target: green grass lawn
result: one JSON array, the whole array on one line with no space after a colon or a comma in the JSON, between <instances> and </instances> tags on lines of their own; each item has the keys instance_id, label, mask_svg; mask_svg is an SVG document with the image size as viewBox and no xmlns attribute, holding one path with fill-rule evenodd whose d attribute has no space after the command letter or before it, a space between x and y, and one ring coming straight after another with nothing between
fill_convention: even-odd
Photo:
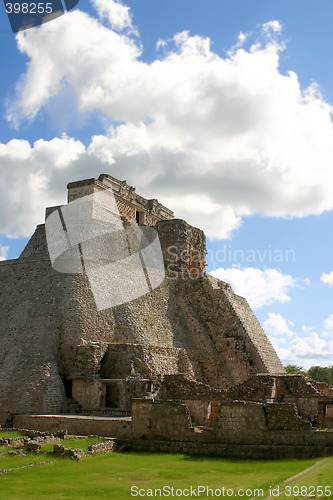
<instances>
[{"instance_id":1,"label":"green grass lawn","mask_svg":"<svg viewBox=\"0 0 333 500\"><path fill-rule=\"evenodd\" d=\"M214 489L219 488L233 489L235 494L232 498L237 498L236 492L239 488L250 489L261 488L265 490L264 499L268 496L269 487L279 485L281 493L286 485L291 487L305 485L333 486L333 457L326 459L270 461L249 461L218 458L206 458L191 457L179 454L131 453L109 453L104 455L88 456L77 462L67 458L55 458L49 455L34 455L23 457L13 455L5 456L6 462L9 456L13 467L17 467L38 461L51 460L53 463L16 470L0 476L0 499L41 499L108 499L117 500L135 498L131 493L131 485L146 490L167 486L179 489L202 486L208 486ZM305 498L305 496L292 495L286 496L283 492L279 498ZM283 481L306 470L310 470L286 483ZM0 456L0 468L7 468L2 466L4 456ZM207 498L207 494L201 494L199 498ZM321 498L333 498L332 494Z\"/></svg>"},{"instance_id":2,"label":"green grass lawn","mask_svg":"<svg viewBox=\"0 0 333 500\"><path fill-rule=\"evenodd\" d=\"M76 448L86 450L88 449L88 446L95 443L104 441L104 438L90 437L81 438L74 436L68 436L67 438L62 440L58 440L55 442L47 442L42 444L41 451L44 452L48 452L53 450L53 444L59 444L63 445L67 448Z\"/></svg>"},{"instance_id":3,"label":"green grass lawn","mask_svg":"<svg viewBox=\"0 0 333 500\"><path fill-rule=\"evenodd\" d=\"M20 437L24 434L19 431L16 430L12 431L6 431L0 430L0 437L3 438L7 438Z\"/></svg>"}]
</instances>

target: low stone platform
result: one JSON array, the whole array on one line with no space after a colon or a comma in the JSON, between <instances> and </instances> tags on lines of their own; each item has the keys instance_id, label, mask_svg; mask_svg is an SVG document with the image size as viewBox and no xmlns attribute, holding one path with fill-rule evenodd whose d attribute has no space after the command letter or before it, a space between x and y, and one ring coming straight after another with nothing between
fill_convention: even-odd
<instances>
[{"instance_id":1,"label":"low stone platform","mask_svg":"<svg viewBox=\"0 0 333 500\"><path fill-rule=\"evenodd\" d=\"M180 453L192 456L212 456L230 458L253 459L289 459L293 458L302 459L317 457L331 456L333 452L333 447L319 444L310 446L277 444L263 445L253 445L241 444L193 442L185 441L167 441L135 439L130 440L124 439L117 439L117 447L125 451L153 452L162 453Z\"/></svg>"},{"instance_id":2,"label":"low stone platform","mask_svg":"<svg viewBox=\"0 0 333 500\"><path fill-rule=\"evenodd\" d=\"M13 427L21 429L27 429L50 432L52 433L66 429L69 434L84 435L95 435L111 437L116 436L120 438L131 438L132 417L105 417L73 415L16 415L13 421Z\"/></svg>"}]
</instances>

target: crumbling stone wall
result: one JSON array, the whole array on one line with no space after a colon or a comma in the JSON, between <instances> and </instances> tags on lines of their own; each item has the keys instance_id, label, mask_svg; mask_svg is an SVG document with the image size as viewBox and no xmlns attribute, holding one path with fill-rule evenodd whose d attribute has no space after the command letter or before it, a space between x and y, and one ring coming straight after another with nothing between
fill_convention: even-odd
<instances>
[{"instance_id":1,"label":"crumbling stone wall","mask_svg":"<svg viewBox=\"0 0 333 500\"><path fill-rule=\"evenodd\" d=\"M250 402L222 402L219 413L213 426L197 427L183 401L168 401L134 400L132 417L115 419L111 418L76 416L18 416L14 418L14 426L53 432L66 428L71 433L96 434L117 438L118 445L128 449L190 453L242 457L271 458L325 456L333 453L333 432L310 430L309 424L300 419L294 404L270 403L266 404Z\"/></svg>"},{"instance_id":2,"label":"crumbling stone wall","mask_svg":"<svg viewBox=\"0 0 333 500\"><path fill-rule=\"evenodd\" d=\"M192 425L189 413L185 404L181 402L167 401L152 402L148 400L146 401L133 401L132 418L132 437L136 439L160 439L185 441L189 439L190 433L190 429Z\"/></svg>"},{"instance_id":3,"label":"crumbling stone wall","mask_svg":"<svg viewBox=\"0 0 333 500\"><path fill-rule=\"evenodd\" d=\"M188 274L195 278L200 276L205 272L206 260L206 239L203 231L190 225L185 221L181 219L175 219L171 220L164 220L157 223L155 227L159 235L165 264L166 268L169 272L169 279L177 279L180 273L186 278Z\"/></svg>"},{"instance_id":4,"label":"crumbling stone wall","mask_svg":"<svg viewBox=\"0 0 333 500\"><path fill-rule=\"evenodd\" d=\"M161 400L183 401L188 409L193 425L205 426L212 425L216 418L221 404L221 400L226 391L223 391L194 380L189 375L179 374L163 375L156 397Z\"/></svg>"},{"instance_id":5,"label":"crumbling stone wall","mask_svg":"<svg viewBox=\"0 0 333 500\"><path fill-rule=\"evenodd\" d=\"M108 349L100 365L100 377L107 379L134 377L138 379L142 378L147 379L156 380L164 375L177 374L184 368L189 376L196 377L193 368L195 362L191 359L194 354L192 351L180 348L153 346L148 346L140 344L109 344Z\"/></svg>"},{"instance_id":6,"label":"crumbling stone wall","mask_svg":"<svg viewBox=\"0 0 333 500\"><path fill-rule=\"evenodd\" d=\"M271 403L265 405L264 409L266 414L267 426L269 430L295 430L310 429L311 423L307 420L303 420L298 413L295 403Z\"/></svg>"},{"instance_id":7,"label":"crumbling stone wall","mask_svg":"<svg viewBox=\"0 0 333 500\"><path fill-rule=\"evenodd\" d=\"M301 375L292 375L290 376L282 376L277 378L277 400L286 403L295 403L298 409L299 414L311 421L319 414L319 407L318 405L321 394L314 386L309 379Z\"/></svg>"},{"instance_id":8,"label":"crumbling stone wall","mask_svg":"<svg viewBox=\"0 0 333 500\"><path fill-rule=\"evenodd\" d=\"M213 399L222 399L226 393L226 391L221 390L195 380L188 374L179 373L177 374L168 374L163 376L162 378L158 396L161 399L173 400L190 399L212 400Z\"/></svg>"},{"instance_id":9,"label":"crumbling stone wall","mask_svg":"<svg viewBox=\"0 0 333 500\"><path fill-rule=\"evenodd\" d=\"M234 400L257 401L264 402L271 401L277 397L276 377L269 375L257 375L245 381L230 388L224 395L224 399L229 400Z\"/></svg>"},{"instance_id":10,"label":"crumbling stone wall","mask_svg":"<svg viewBox=\"0 0 333 500\"><path fill-rule=\"evenodd\" d=\"M164 401L134 401L132 417L132 438L139 439L170 441L184 441L208 443L217 443L265 445L269 444L290 445L316 445L324 444L326 438L321 434L310 430L311 424L299 416L295 405L290 404L228 401L222 402L216 419L211 426L196 428L197 423L191 418L189 408L181 401ZM333 447L333 432L331 432L326 443Z\"/></svg>"},{"instance_id":11,"label":"crumbling stone wall","mask_svg":"<svg viewBox=\"0 0 333 500\"><path fill-rule=\"evenodd\" d=\"M320 392L312 385L311 381L302 375L286 374L267 375L259 374L244 382L232 387L221 397L227 400L237 400L268 402L296 404L299 414L310 422L319 413L319 402Z\"/></svg>"}]
</instances>

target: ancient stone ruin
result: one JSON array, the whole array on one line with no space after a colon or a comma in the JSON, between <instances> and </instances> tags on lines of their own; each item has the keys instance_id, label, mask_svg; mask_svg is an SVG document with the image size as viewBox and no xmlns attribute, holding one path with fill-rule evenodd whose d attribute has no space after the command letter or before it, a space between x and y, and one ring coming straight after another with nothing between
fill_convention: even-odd
<instances>
[{"instance_id":1,"label":"ancient stone ruin","mask_svg":"<svg viewBox=\"0 0 333 500\"><path fill-rule=\"evenodd\" d=\"M39 225L19 258L0 263L0 368L1 372L0 423L9 426L54 431L66 428L72 433L105 435L127 440L127 445L139 449L161 449L237 455L257 456L277 450L280 456L332 453L333 433L317 431L310 423L317 419L321 427L333 427L333 390L324 384L319 384L299 376L287 375L271 344L245 299L236 295L228 284L205 274L206 245L204 232L175 217L172 212L155 200L148 200L138 195L133 187L104 173L98 179L89 179L68 184L68 204L104 191L112 192L126 235L138 228L152 227L158 234L164 261L165 277L161 283L135 299L109 308L98 308L84 266L82 272L60 272L51 265L44 224ZM101 224L100 211L94 206L89 218ZM60 207L46 208L46 218L51 217ZM117 288L123 285L119 279L109 285Z\"/></svg>"}]
</instances>

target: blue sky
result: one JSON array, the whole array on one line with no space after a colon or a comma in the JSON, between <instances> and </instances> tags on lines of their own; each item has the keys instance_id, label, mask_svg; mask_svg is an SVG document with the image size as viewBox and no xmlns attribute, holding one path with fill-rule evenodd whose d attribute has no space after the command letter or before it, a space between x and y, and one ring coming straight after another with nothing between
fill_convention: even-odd
<instances>
[{"instance_id":1,"label":"blue sky","mask_svg":"<svg viewBox=\"0 0 333 500\"><path fill-rule=\"evenodd\" d=\"M231 283L236 292L248 299L284 363L295 363L304 366L333 364L333 261L332 257L333 193L333 69L331 63L333 36L331 25L333 6L331 0L313 1L217 0L131 0L121 3L114 0L80 0L76 9L41 27L13 35L2 3L0 25L2 71L1 78L0 153L1 177L0 258L17 258L36 224L43 222L44 207L64 202L66 182L105 172L128 181L145 197L155 197L193 225L203 228L208 236L208 270Z\"/></svg>"}]
</instances>

